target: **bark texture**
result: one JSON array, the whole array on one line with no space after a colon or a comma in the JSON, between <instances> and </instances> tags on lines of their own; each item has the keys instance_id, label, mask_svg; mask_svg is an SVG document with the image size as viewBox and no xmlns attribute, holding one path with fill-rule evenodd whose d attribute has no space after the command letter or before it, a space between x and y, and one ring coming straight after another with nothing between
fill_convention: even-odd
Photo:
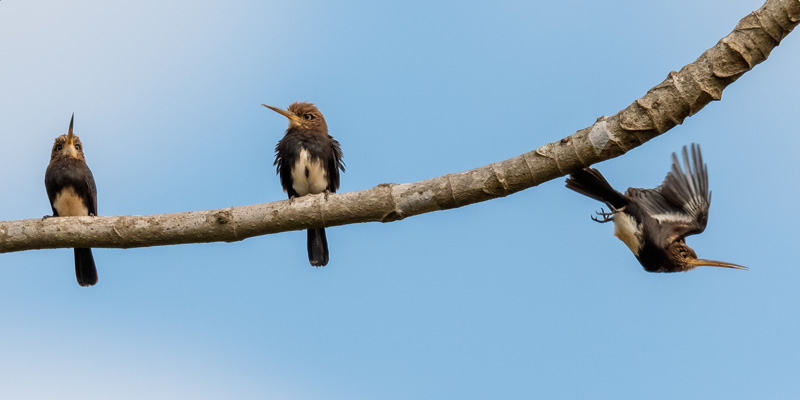
<instances>
[{"instance_id":1,"label":"bark texture","mask_svg":"<svg viewBox=\"0 0 800 400\"><path fill-rule=\"evenodd\" d=\"M397 184L382 184L368 190L330 195L326 202L322 195L305 196L292 202L285 201L213 210L154 215L105 217L67 217L0 222L0 253L37 249L83 247L127 248L221 241L236 241L255 236L288 231L374 221L389 222L428 212L459 207L511 194L567 174L573 170L621 155L676 126L714 100L719 100L724 89L756 65L764 61L785 36L800 22L800 0L768 0L761 8L742 19L731 33L678 72L670 72L667 78L629 106L612 116L599 118L593 125L562 139L516 157L471 170L413 183Z\"/></svg>"}]
</instances>

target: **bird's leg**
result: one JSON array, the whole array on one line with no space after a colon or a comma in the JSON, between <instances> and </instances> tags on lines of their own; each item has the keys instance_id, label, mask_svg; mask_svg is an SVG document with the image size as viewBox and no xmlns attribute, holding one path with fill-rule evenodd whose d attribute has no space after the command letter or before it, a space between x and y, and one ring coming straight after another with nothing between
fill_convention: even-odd
<instances>
[{"instance_id":1,"label":"bird's leg","mask_svg":"<svg viewBox=\"0 0 800 400\"><path fill-rule=\"evenodd\" d=\"M330 190L326 189L324 192L324 197L325 201L328 201L329 193L330 195Z\"/></svg>"}]
</instances>

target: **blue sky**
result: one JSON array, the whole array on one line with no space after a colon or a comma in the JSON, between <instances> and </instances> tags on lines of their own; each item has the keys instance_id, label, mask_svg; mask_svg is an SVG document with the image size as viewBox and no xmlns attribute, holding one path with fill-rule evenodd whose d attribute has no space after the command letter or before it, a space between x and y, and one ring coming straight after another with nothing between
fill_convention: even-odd
<instances>
[{"instance_id":1,"label":"blue sky","mask_svg":"<svg viewBox=\"0 0 800 400\"><path fill-rule=\"evenodd\" d=\"M647 274L608 225L594 224L588 217L602 205L565 189L562 178L502 199L388 224L358 224L328 229L331 263L320 270L307 265L304 232L290 232L237 242L136 249L95 249L100 284L86 290L75 283L71 249L0 254L0 321L0 394L3 398L118 399L325 399L556 398L560 399L795 398L800 395L799 290L796 183L800 34L794 32L764 62L727 89L722 98L665 135L598 167L617 188L658 186L669 169L671 153L692 142L701 143L713 194L708 229L688 241L701 256L750 266L750 272L708 268L677 274ZM614 114L728 34L739 19L763 4L758 1L464 2L76 1L2 1L0 5L0 165L4 171L0 220L37 218L50 212L43 180L53 138L65 132L72 112L98 187L100 215L150 214L230 207L285 199L272 165L273 149L286 127L286 119L260 106L261 102L282 107L301 100L316 102L343 149L347 168L340 191L363 190L384 182L410 182L469 169L518 155L587 127L599 116Z\"/></svg>"}]
</instances>

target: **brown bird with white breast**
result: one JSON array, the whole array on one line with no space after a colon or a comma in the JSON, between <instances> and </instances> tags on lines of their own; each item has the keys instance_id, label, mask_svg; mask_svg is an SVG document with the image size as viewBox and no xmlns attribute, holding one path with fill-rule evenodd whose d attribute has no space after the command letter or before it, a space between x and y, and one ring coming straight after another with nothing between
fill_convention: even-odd
<instances>
[{"instance_id":1,"label":"brown bird with white breast","mask_svg":"<svg viewBox=\"0 0 800 400\"><path fill-rule=\"evenodd\" d=\"M748 268L735 264L711 260L699 259L696 254L685 242L685 236L702 233L706 227L710 202L707 168L703 161L699 146L693 143L690 157L685 146L683 150L683 159L687 170L683 170L677 156L673 154L672 169L659 187L652 189L629 188L624 195L612 188L597 169L587 168L572 173L565 183L568 188L592 198L606 203L612 212L598 212L599 218L591 217L599 223L614 221L614 234L628 246L647 272L674 272L687 271L700 266L710 266L743 269Z\"/></svg>"},{"instance_id":2,"label":"brown bird with white breast","mask_svg":"<svg viewBox=\"0 0 800 400\"><path fill-rule=\"evenodd\" d=\"M68 134L62 135L56 138L51 153L51 159L45 174L45 185L53 213L53 217L76 216L97 216L97 194L94 178L86 163L81 142L78 136L73 133L74 113L69 126ZM76 277L80 286L91 286L97 283L98 277L94 259L90 248L75 248L74 252Z\"/></svg>"},{"instance_id":3,"label":"brown bird with white breast","mask_svg":"<svg viewBox=\"0 0 800 400\"><path fill-rule=\"evenodd\" d=\"M304 102L295 102L286 110L263 104L262 105L288 118L289 126L284 135L275 148L276 154L275 163L282 187L290 199L311 194L325 193L326 200L328 193L336 192L339 186L340 178L339 171L345 170L339 143L328 134L328 127L322 114L313 104ZM319 267L324 266L329 262L329 252L324 228L312 228L307 231L307 248L310 265Z\"/></svg>"}]
</instances>

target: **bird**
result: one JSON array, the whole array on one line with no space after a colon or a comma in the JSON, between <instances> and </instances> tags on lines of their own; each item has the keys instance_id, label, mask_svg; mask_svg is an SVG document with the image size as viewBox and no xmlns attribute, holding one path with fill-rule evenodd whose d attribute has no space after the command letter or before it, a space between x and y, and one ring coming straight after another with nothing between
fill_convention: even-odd
<instances>
[{"instance_id":1,"label":"bird","mask_svg":"<svg viewBox=\"0 0 800 400\"><path fill-rule=\"evenodd\" d=\"M56 137L51 153L51 159L45 173L45 186L54 217L73 216L97 216L97 193L94 178L85 160L82 143L78 136L73 134L74 117L73 113L67 134ZM91 286L97 283L98 276L91 248L74 248L74 254L76 278L80 286Z\"/></svg>"},{"instance_id":2,"label":"bird","mask_svg":"<svg viewBox=\"0 0 800 400\"><path fill-rule=\"evenodd\" d=\"M345 172L345 165L342 160L343 155L338 141L328 134L328 127L322 114L314 104L306 102L295 102L285 110L265 104L261 104L289 119L289 125L283 137L275 147L275 164L283 190L287 193L290 200L310 194L324 193L326 201L329 193L335 193L340 183L340 171ZM312 266L319 267L327 265L329 261L329 253L325 229L321 227L307 230L307 248L309 261Z\"/></svg>"},{"instance_id":3,"label":"bird","mask_svg":"<svg viewBox=\"0 0 800 400\"><path fill-rule=\"evenodd\" d=\"M702 233L707 224L711 194L709 190L707 166L703 162L699 145L691 144L691 157L685 145L682 152L685 169L681 165L676 154L672 154L672 168L661 185L653 189L629 188L624 195L612 187L598 170L593 168L584 168L571 173L566 182L567 188L604 203L611 209L609 213L603 209L591 218L600 223L614 221L614 234L627 245L647 272L683 272L702 266L711 266L747 270L744 266L720 261L700 259L692 248L685 243L686 236Z\"/></svg>"}]
</instances>

